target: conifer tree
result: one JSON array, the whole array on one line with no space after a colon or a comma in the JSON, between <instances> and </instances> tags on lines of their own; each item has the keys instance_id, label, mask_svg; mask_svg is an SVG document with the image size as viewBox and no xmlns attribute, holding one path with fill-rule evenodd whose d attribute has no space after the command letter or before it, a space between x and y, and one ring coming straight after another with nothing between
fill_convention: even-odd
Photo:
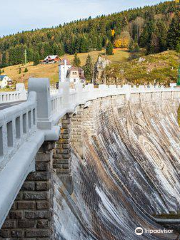
<instances>
[{"instance_id":1,"label":"conifer tree","mask_svg":"<svg viewBox=\"0 0 180 240\"><path fill-rule=\"evenodd\" d=\"M109 44L108 42L106 49L106 54L109 55L113 55L113 46L111 42L109 40Z\"/></svg>"},{"instance_id":2,"label":"conifer tree","mask_svg":"<svg viewBox=\"0 0 180 240\"><path fill-rule=\"evenodd\" d=\"M86 65L85 63L84 69L85 77L87 81L91 82L93 77L93 66L92 59L90 55L88 55L86 61Z\"/></svg>"},{"instance_id":3,"label":"conifer tree","mask_svg":"<svg viewBox=\"0 0 180 240\"><path fill-rule=\"evenodd\" d=\"M80 59L77 55L77 53L75 53L73 62L73 66L78 67L80 67L81 63Z\"/></svg>"},{"instance_id":4,"label":"conifer tree","mask_svg":"<svg viewBox=\"0 0 180 240\"><path fill-rule=\"evenodd\" d=\"M180 41L180 12L177 12L171 23L168 33L167 42L169 48L175 50L177 46Z\"/></svg>"},{"instance_id":5,"label":"conifer tree","mask_svg":"<svg viewBox=\"0 0 180 240\"><path fill-rule=\"evenodd\" d=\"M179 41L176 47L176 49L177 53L180 53L180 41Z\"/></svg>"},{"instance_id":6,"label":"conifer tree","mask_svg":"<svg viewBox=\"0 0 180 240\"><path fill-rule=\"evenodd\" d=\"M40 58L39 53L35 53L33 57L33 64L34 66L39 64L40 60Z\"/></svg>"}]
</instances>

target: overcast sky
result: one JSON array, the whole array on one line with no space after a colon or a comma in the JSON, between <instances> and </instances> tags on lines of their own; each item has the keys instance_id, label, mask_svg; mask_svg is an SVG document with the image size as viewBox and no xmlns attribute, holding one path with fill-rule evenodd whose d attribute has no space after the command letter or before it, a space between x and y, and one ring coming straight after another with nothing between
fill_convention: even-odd
<instances>
[{"instance_id":1,"label":"overcast sky","mask_svg":"<svg viewBox=\"0 0 180 240\"><path fill-rule=\"evenodd\" d=\"M146 5L152 5L160 2L164 2L166 0L101 0L44 0L0 0L0 2L2 1L1 6L0 36L6 35L20 31L33 29L38 28L56 26L62 23L67 22L81 18L86 18L90 16L95 17L95 16L105 14L117 12L130 8L138 7Z\"/></svg>"}]
</instances>

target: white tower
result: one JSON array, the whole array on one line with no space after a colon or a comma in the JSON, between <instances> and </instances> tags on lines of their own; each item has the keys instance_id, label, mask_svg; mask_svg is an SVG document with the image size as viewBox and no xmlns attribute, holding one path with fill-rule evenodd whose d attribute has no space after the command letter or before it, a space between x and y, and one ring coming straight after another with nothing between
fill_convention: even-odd
<instances>
[{"instance_id":1,"label":"white tower","mask_svg":"<svg viewBox=\"0 0 180 240\"><path fill-rule=\"evenodd\" d=\"M61 82L65 82L67 77L67 73L68 69L72 68L71 67L71 66L70 62L66 59L64 59L60 61L59 68L59 83Z\"/></svg>"}]
</instances>

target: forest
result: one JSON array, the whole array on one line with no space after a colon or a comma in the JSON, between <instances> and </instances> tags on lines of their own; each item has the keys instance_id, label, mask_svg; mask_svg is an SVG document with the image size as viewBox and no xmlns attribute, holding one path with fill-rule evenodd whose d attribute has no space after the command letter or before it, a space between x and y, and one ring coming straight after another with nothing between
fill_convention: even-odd
<instances>
[{"instance_id":1,"label":"forest","mask_svg":"<svg viewBox=\"0 0 180 240\"><path fill-rule=\"evenodd\" d=\"M107 49L107 54L112 54L113 47L118 48L128 48L131 50L139 48L145 48L146 54L157 53L164 51L168 49L175 50L180 50L180 13L174 1L169 1L153 6L147 6L142 8L132 9L118 13L115 13L107 16L103 15L95 18L81 19L55 27L43 29L38 29L15 34L0 38L0 67L4 67L23 63L24 59L24 52L26 49L27 53L28 61L32 61L37 62L41 59L45 58L47 55L54 54L61 56L66 53L68 54L83 53L95 50Z\"/></svg>"}]
</instances>

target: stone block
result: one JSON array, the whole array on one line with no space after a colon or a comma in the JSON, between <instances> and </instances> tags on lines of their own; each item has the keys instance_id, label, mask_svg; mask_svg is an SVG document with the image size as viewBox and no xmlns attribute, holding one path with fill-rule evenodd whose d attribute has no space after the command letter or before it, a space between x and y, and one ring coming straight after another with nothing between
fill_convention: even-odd
<instances>
[{"instance_id":1,"label":"stone block","mask_svg":"<svg viewBox=\"0 0 180 240\"><path fill-rule=\"evenodd\" d=\"M51 235L51 231L49 230L33 229L35 230L28 230L25 232L25 236L28 237L42 237L40 238L46 237L50 237Z\"/></svg>"},{"instance_id":2,"label":"stone block","mask_svg":"<svg viewBox=\"0 0 180 240\"><path fill-rule=\"evenodd\" d=\"M26 191L34 191L35 189L35 184L36 183L27 181L25 182L24 183L21 190Z\"/></svg>"},{"instance_id":3,"label":"stone block","mask_svg":"<svg viewBox=\"0 0 180 240\"><path fill-rule=\"evenodd\" d=\"M50 172L33 172L35 173L31 173L27 178L27 180L32 181L47 181L50 177Z\"/></svg>"},{"instance_id":4,"label":"stone block","mask_svg":"<svg viewBox=\"0 0 180 240\"><path fill-rule=\"evenodd\" d=\"M70 139L69 138L67 139L61 139L58 141L62 144L69 144L70 143Z\"/></svg>"},{"instance_id":5,"label":"stone block","mask_svg":"<svg viewBox=\"0 0 180 240\"><path fill-rule=\"evenodd\" d=\"M54 156L54 159L62 159L62 154L57 154L57 152Z\"/></svg>"},{"instance_id":6,"label":"stone block","mask_svg":"<svg viewBox=\"0 0 180 240\"><path fill-rule=\"evenodd\" d=\"M71 149L61 149L62 153L65 154L69 154L71 151Z\"/></svg>"},{"instance_id":7,"label":"stone block","mask_svg":"<svg viewBox=\"0 0 180 240\"><path fill-rule=\"evenodd\" d=\"M6 221L5 219L4 225L3 223L2 229L12 229L16 228L16 220L7 219Z\"/></svg>"},{"instance_id":8,"label":"stone block","mask_svg":"<svg viewBox=\"0 0 180 240\"><path fill-rule=\"evenodd\" d=\"M21 192L19 192L16 198L16 200L22 200L23 196L23 193Z\"/></svg>"},{"instance_id":9,"label":"stone block","mask_svg":"<svg viewBox=\"0 0 180 240\"><path fill-rule=\"evenodd\" d=\"M0 231L0 239L9 238L10 236L10 231L8 230L3 229L1 230Z\"/></svg>"},{"instance_id":10,"label":"stone block","mask_svg":"<svg viewBox=\"0 0 180 240\"><path fill-rule=\"evenodd\" d=\"M11 208L11 210L16 210L17 208L17 204L18 203L14 202Z\"/></svg>"},{"instance_id":11,"label":"stone block","mask_svg":"<svg viewBox=\"0 0 180 240\"><path fill-rule=\"evenodd\" d=\"M71 158L71 154L64 154L62 155L63 159L70 159Z\"/></svg>"},{"instance_id":12,"label":"stone block","mask_svg":"<svg viewBox=\"0 0 180 240\"><path fill-rule=\"evenodd\" d=\"M64 139L69 139L69 135L67 134L63 134L62 137Z\"/></svg>"},{"instance_id":13,"label":"stone block","mask_svg":"<svg viewBox=\"0 0 180 240\"><path fill-rule=\"evenodd\" d=\"M63 164L62 168L66 170L67 169L69 169L69 164Z\"/></svg>"},{"instance_id":14,"label":"stone block","mask_svg":"<svg viewBox=\"0 0 180 240\"><path fill-rule=\"evenodd\" d=\"M70 144L63 144L63 149L67 149L70 148Z\"/></svg>"},{"instance_id":15,"label":"stone block","mask_svg":"<svg viewBox=\"0 0 180 240\"><path fill-rule=\"evenodd\" d=\"M23 215L23 212L21 211L10 211L9 215L10 219L22 219Z\"/></svg>"},{"instance_id":16,"label":"stone block","mask_svg":"<svg viewBox=\"0 0 180 240\"><path fill-rule=\"evenodd\" d=\"M18 239L23 237L23 231L21 230L12 230L11 233L11 237Z\"/></svg>"},{"instance_id":17,"label":"stone block","mask_svg":"<svg viewBox=\"0 0 180 240\"><path fill-rule=\"evenodd\" d=\"M49 189L49 183L47 182L37 182L36 185L36 190L39 191L48 191Z\"/></svg>"},{"instance_id":18,"label":"stone block","mask_svg":"<svg viewBox=\"0 0 180 240\"><path fill-rule=\"evenodd\" d=\"M19 220L18 223L18 228L24 228L22 229L27 228L34 228L36 224L37 223L33 220L26 220L22 219L24 220Z\"/></svg>"},{"instance_id":19,"label":"stone block","mask_svg":"<svg viewBox=\"0 0 180 240\"><path fill-rule=\"evenodd\" d=\"M62 128L64 129L68 129L69 128L69 124L63 123L62 124Z\"/></svg>"},{"instance_id":20,"label":"stone block","mask_svg":"<svg viewBox=\"0 0 180 240\"><path fill-rule=\"evenodd\" d=\"M29 209L35 209L36 205L35 202L31 201L22 201L17 203L18 209L28 210Z\"/></svg>"},{"instance_id":21,"label":"stone block","mask_svg":"<svg viewBox=\"0 0 180 240\"><path fill-rule=\"evenodd\" d=\"M40 219L42 220L38 220L37 223L37 228L44 229L49 227L49 221L48 220Z\"/></svg>"},{"instance_id":22,"label":"stone block","mask_svg":"<svg viewBox=\"0 0 180 240\"><path fill-rule=\"evenodd\" d=\"M37 162L36 165L36 171L49 171L49 164L48 164L45 162Z\"/></svg>"},{"instance_id":23,"label":"stone block","mask_svg":"<svg viewBox=\"0 0 180 240\"><path fill-rule=\"evenodd\" d=\"M51 217L50 211L29 211L25 212L25 218L30 219L50 219L50 215Z\"/></svg>"},{"instance_id":24,"label":"stone block","mask_svg":"<svg viewBox=\"0 0 180 240\"><path fill-rule=\"evenodd\" d=\"M49 209L50 205L49 201L38 201L37 204L37 209L40 210Z\"/></svg>"},{"instance_id":25,"label":"stone block","mask_svg":"<svg viewBox=\"0 0 180 240\"><path fill-rule=\"evenodd\" d=\"M51 154L43 153L37 153L36 156L36 161L38 161L49 162L51 158Z\"/></svg>"},{"instance_id":26,"label":"stone block","mask_svg":"<svg viewBox=\"0 0 180 240\"><path fill-rule=\"evenodd\" d=\"M23 199L26 200L44 200L48 199L48 195L47 192L38 192L40 193L36 192L25 192L23 195Z\"/></svg>"}]
</instances>

